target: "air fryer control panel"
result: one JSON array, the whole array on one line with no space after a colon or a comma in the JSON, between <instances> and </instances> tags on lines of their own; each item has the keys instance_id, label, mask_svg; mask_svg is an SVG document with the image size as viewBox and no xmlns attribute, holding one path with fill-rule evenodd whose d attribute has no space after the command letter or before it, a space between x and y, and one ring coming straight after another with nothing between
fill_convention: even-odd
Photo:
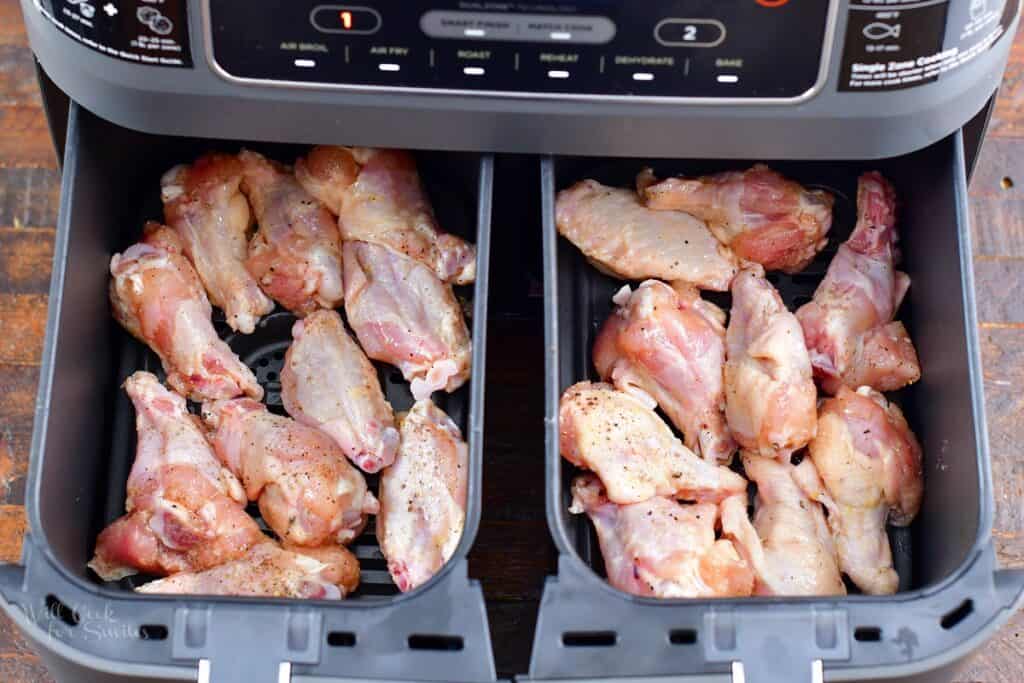
<instances>
[{"instance_id":1,"label":"air fryer control panel","mask_svg":"<svg viewBox=\"0 0 1024 683\"><path fill-rule=\"evenodd\" d=\"M634 96L689 98L795 99L816 88L834 0L672 0L668 1L594 0L575 2L495 2L447 0L358 0L353 4L303 0L260 3L249 0L208 0L206 21L210 59L226 78L291 85L313 84L362 89L420 89L515 95Z\"/></svg>"}]
</instances>

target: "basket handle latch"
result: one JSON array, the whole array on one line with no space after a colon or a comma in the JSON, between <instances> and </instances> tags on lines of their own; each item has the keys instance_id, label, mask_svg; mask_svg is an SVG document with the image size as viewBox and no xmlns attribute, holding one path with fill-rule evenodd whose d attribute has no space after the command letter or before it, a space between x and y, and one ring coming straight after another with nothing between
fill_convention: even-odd
<instances>
[{"instance_id":1,"label":"basket handle latch","mask_svg":"<svg viewBox=\"0 0 1024 683\"><path fill-rule=\"evenodd\" d=\"M211 664L210 660L205 658L198 661L198 670L197 683L214 683L211 674ZM281 662L278 667L276 683L291 683L291 662Z\"/></svg>"},{"instance_id":2,"label":"basket handle latch","mask_svg":"<svg viewBox=\"0 0 1024 683\"><path fill-rule=\"evenodd\" d=\"M177 608L171 636L173 658L197 663L197 683L291 683L293 665L319 662L322 625L322 615L315 610L294 608L283 610L264 609L223 604L205 604Z\"/></svg>"},{"instance_id":3,"label":"basket handle latch","mask_svg":"<svg viewBox=\"0 0 1024 683\"><path fill-rule=\"evenodd\" d=\"M714 608L704 615L704 631L708 636L702 639L707 662L721 662L731 664L732 683L822 683L824 678L824 661L849 660L850 652L847 612L843 609L833 608L772 605L761 610L728 606Z\"/></svg>"},{"instance_id":4,"label":"basket handle latch","mask_svg":"<svg viewBox=\"0 0 1024 683\"><path fill-rule=\"evenodd\" d=\"M811 683L824 683L824 670L822 660L816 659L811 662L810 677ZM733 661L731 670L732 678L732 683L747 683L744 665L741 661ZM800 681L798 677L793 679L793 681Z\"/></svg>"}]
</instances>

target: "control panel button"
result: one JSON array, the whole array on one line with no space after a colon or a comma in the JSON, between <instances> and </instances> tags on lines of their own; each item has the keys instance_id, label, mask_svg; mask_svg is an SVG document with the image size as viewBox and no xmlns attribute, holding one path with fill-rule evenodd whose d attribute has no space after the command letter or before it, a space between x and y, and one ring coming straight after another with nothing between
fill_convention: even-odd
<instances>
[{"instance_id":1,"label":"control panel button","mask_svg":"<svg viewBox=\"0 0 1024 683\"><path fill-rule=\"evenodd\" d=\"M382 20L380 13L370 7L337 5L322 5L314 8L310 14L310 23L319 31L326 33L334 33L359 34L366 35L375 33L381 28Z\"/></svg>"},{"instance_id":2,"label":"control panel button","mask_svg":"<svg viewBox=\"0 0 1024 683\"><path fill-rule=\"evenodd\" d=\"M516 73L517 80L524 79L532 83L540 91L574 92L581 88L593 87L593 83L605 80L604 71L605 59L591 50L583 49L576 49L571 45L549 45L534 49L517 50Z\"/></svg>"},{"instance_id":3,"label":"control panel button","mask_svg":"<svg viewBox=\"0 0 1024 683\"><path fill-rule=\"evenodd\" d=\"M490 13L433 10L425 13L420 20L420 28L428 37L448 39L492 40L518 41L519 25L518 19L513 15Z\"/></svg>"},{"instance_id":4,"label":"control panel button","mask_svg":"<svg viewBox=\"0 0 1024 683\"><path fill-rule=\"evenodd\" d=\"M520 19L520 40L531 42L559 42L581 44L601 44L609 42L615 36L615 26L610 20L604 17L544 15L533 16L524 14Z\"/></svg>"},{"instance_id":5,"label":"control panel button","mask_svg":"<svg viewBox=\"0 0 1024 683\"><path fill-rule=\"evenodd\" d=\"M583 44L606 44L615 37L616 26L609 18L601 16L550 15L542 14L505 14L482 12L431 10L421 16L420 28L427 37L443 39L480 40Z\"/></svg>"},{"instance_id":6,"label":"control panel button","mask_svg":"<svg viewBox=\"0 0 1024 683\"><path fill-rule=\"evenodd\" d=\"M386 43L367 43L348 45L344 51L344 62L349 72L384 83L402 84L428 78L432 59L428 50L424 50L405 45Z\"/></svg>"},{"instance_id":7,"label":"control panel button","mask_svg":"<svg viewBox=\"0 0 1024 683\"><path fill-rule=\"evenodd\" d=\"M492 87L499 83L505 83L514 77L515 53L511 50L505 50L488 46L475 46L469 45L456 48L440 47L434 50L434 65L440 78L448 82L454 82L466 87L481 88Z\"/></svg>"},{"instance_id":8,"label":"control panel button","mask_svg":"<svg viewBox=\"0 0 1024 683\"><path fill-rule=\"evenodd\" d=\"M667 18L659 22L654 29L654 38L662 45L672 47L695 47L708 48L717 46L724 41L726 34L726 29L723 23L715 19L683 18Z\"/></svg>"}]
</instances>

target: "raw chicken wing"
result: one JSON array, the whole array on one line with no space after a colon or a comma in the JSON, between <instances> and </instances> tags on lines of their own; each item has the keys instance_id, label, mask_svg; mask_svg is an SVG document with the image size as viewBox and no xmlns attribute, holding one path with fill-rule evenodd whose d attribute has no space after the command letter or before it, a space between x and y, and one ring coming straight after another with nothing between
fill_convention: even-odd
<instances>
[{"instance_id":1,"label":"raw chicken wing","mask_svg":"<svg viewBox=\"0 0 1024 683\"><path fill-rule=\"evenodd\" d=\"M305 548L283 549L269 541L251 549L244 557L201 572L185 572L140 586L138 592L159 594L222 595L311 599L340 599L355 590L359 582L359 568L357 559L348 549L338 546L310 549Z\"/></svg>"},{"instance_id":2,"label":"raw chicken wing","mask_svg":"<svg viewBox=\"0 0 1024 683\"><path fill-rule=\"evenodd\" d=\"M890 548L885 528L886 520L896 526L908 526L920 509L923 493L922 450L898 406L866 386L854 391L842 386L834 397L823 402L819 417L818 436L810 443L809 451L825 487L816 493L829 511L828 521L835 536L841 569L867 594L893 594L898 586L898 576L893 567Z\"/></svg>"},{"instance_id":3,"label":"raw chicken wing","mask_svg":"<svg viewBox=\"0 0 1024 683\"><path fill-rule=\"evenodd\" d=\"M640 182L647 206L653 209L681 211L705 221L715 236L741 259L758 263L770 270L782 270L791 274L802 270L826 244L832 218L833 196L822 190L808 190L762 164L758 164L745 171L731 171L693 179L673 178L649 184L649 170Z\"/></svg>"},{"instance_id":4,"label":"raw chicken wing","mask_svg":"<svg viewBox=\"0 0 1024 683\"><path fill-rule=\"evenodd\" d=\"M834 394L842 384L852 389L865 385L880 391L893 391L920 379L920 367L915 348L904 326L893 318L910 284L909 276L895 269L897 234L895 227L895 193L891 185L878 173L867 173L860 178L858 189L858 221L848 241L840 246L812 300L796 312L802 325L815 373L825 391Z\"/></svg>"},{"instance_id":5,"label":"raw chicken wing","mask_svg":"<svg viewBox=\"0 0 1024 683\"><path fill-rule=\"evenodd\" d=\"M270 413L261 403L247 399L206 403L203 408L204 418L213 430L211 440L216 455L243 483L248 500L257 500L262 517L280 538L295 545L313 547L331 543L347 543L353 540L365 526L366 516L377 512L377 501L367 488L361 473L350 465L339 447L324 433L288 418Z\"/></svg>"},{"instance_id":6,"label":"raw chicken wing","mask_svg":"<svg viewBox=\"0 0 1024 683\"><path fill-rule=\"evenodd\" d=\"M622 391L634 393L643 400L655 401L685 436L685 445L709 461L728 462L736 446L729 432L724 415L725 397L723 379L725 344L724 313L713 304L702 299L693 287L679 287L675 290L662 282L648 279L632 294L626 286L614 298L620 307L605 322L593 348L594 364L601 377Z\"/></svg>"},{"instance_id":7,"label":"raw chicken wing","mask_svg":"<svg viewBox=\"0 0 1024 683\"><path fill-rule=\"evenodd\" d=\"M339 215L350 187L356 180L360 171L360 166L355 157L352 148L322 145L311 148L307 155L296 160L294 168L295 177L307 192L324 204L335 216Z\"/></svg>"},{"instance_id":8,"label":"raw chicken wing","mask_svg":"<svg viewBox=\"0 0 1024 683\"><path fill-rule=\"evenodd\" d=\"M593 180L584 180L558 193L556 204L556 220L558 231L582 251L585 256L601 270L621 278L635 280L655 278L672 282L684 281L705 289L726 291L737 270L737 260L732 251L718 242L703 222L686 214L674 212L658 212L643 206L637 194L631 190L607 187Z\"/></svg>"},{"instance_id":9,"label":"raw chicken wing","mask_svg":"<svg viewBox=\"0 0 1024 683\"><path fill-rule=\"evenodd\" d=\"M344 246L345 276L345 307L347 318L368 357L397 366L411 385L412 394L417 400L427 398L436 390L455 391L469 378L471 357L470 337L461 308L450 286L443 283L426 266L379 245L362 242L346 242Z\"/></svg>"},{"instance_id":10,"label":"raw chicken wing","mask_svg":"<svg viewBox=\"0 0 1024 683\"><path fill-rule=\"evenodd\" d=\"M475 247L460 238L442 231L421 183L412 154L399 150L365 148L315 147L307 157L296 162L296 175L305 188L337 214L343 239L374 243L392 249L424 264L443 281L450 284L469 284L475 280L476 258Z\"/></svg>"},{"instance_id":11,"label":"raw chicken wing","mask_svg":"<svg viewBox=\"0 0 1024 683\"><path fill-rule=\"evenodd\" d=\"M245 268L250 220L249 204L239 190L242 166L235 156L214 153L203 156L190 166L181 164L169 170L162 178L162 196L167 224L176 230L183 243L184 251L195 267L213 304L225 311L226 322L234 329L246 333L252 333L259 318L273 310L274 304L260 289L256 281Z\"/></svg>"},{"instance_id":12,"label":"raw chicken wing","mask_svg":"<svg viewBox=\"0 0 1024 683\"><path fill-rule=\"evenodd\" d=\"M429 400L419 400L401 420L401 446L394 464L382 473L380 483L380 511L376 528L381 550L388 561L388 569L396 585L404 592L423 584L442 568L458 546L464 525L468 479L468 448L454 422Z\"/></svg>"},{"instance_id":13,"label":"raw chicken wing","mask_svg":"<svg viewBox=\"0 0 1024 683\"><path fill-rule=\"evenodd\" d=\"M595 471L607 489L607 497L616 504L639 503L655 496L671 497L715 503L730 495L746 491L747 483L744 478L728 469L700 459L681 442L648 404L631 394L618 391L609 384L582 382L567 389L562 395L559 412L560 451L562 456L575 465Z\"/></svg>"},{"instance_id":14,"label":"raw chicken wing","mask_svg":"<svg viewBox=\"0 0 1024 683\"><path fill-rule=\"evenodd\" d=\"M609 501L601 481L595 475L587 473L576 478L572 486L573 501L570 512L588 514L596 529L609 583L626 593L663 598L745 597L751 595L754 579L751 569L728 539L715 540L716 505L709 503L682 505L670 499L657 497L633 504L619 505Z\"/></svg>"},{"instance_id":15,"label":"raw chicken wing","mask_svg":"<svg viewBox=\"0 0 1024 683\"><path fill-rule=\"evenodd\" d=\"M283 405L290 415L302 423L319 428L334 439L349 459L364 471L372 473L390 465L394 460L399 440L392 409L385 399L375 369L356 342L349 336L339 314L334 311L320 310L295 323L292 330L294 341L287 351L281 375Z\"/></svg>"},{"instance_id":16,"label":"raw chicken wing","mask_svg":"<svg viewBox=\"0 0 1024 683\"><path fill-rule=\"evenodd\" d=\"M236 478L218 462L204 436L197 419L187 411L185 399L163 387L154 375L137 371L125 381L125 388L136 410L137 452L127 483L126 515L113 522L98 536L94 558L88 565L104 580L115 580L138 572L161 575L184 571L200 571L241 557L254 545L266 540L256 523L244 511L245 494Z\"/></svg>"},{"instance_id":17,"label":"raw chicken wing","mask_svg":"<svg viewBox=\"0 0 1024 683\"><path fill-rule=\"evenodd\" d=\"M304 190L287 168L251 151L243 150L239 155L243 171L242 190L248 198L260 228L249 246L246 267L267 294L296 315L303 316L319 308L334 308L341 303L343 296L343 283L341 267L340 238L336 222L324 206Z\"/></svg>"},{"instance_id":18,"label":"raw chicken wing","mask_svg":"<svg viewBox=\"0 0 1024 683\"><path fill-rule=\"evenodd\" d=\"M801 327L794 315L787 310L779 294L760 273L759 268L742 270L732 283L732 309L726 337L728 358L725 368L726 416L733 436L742 448L762 456L784 458L805 445L815 435L817 394Z\"/></svg>"},{"instance_id":19,"label":"raw chicken wing","mask_svg":"<svg viewBox=\"0 0 1024 683\"><path fill-rule=\"evenodd\" d=\"M168 383L178 392L197 401L235 397L244 393L259 399L264 393L253 374L218 336L211 321L212 308L197 274L183 253L181 240L173 229L150 221L145 228L143 240L111 258L111 274L110 297L115 318L134 336L148 345L161 359Z\"/></svg>"},{"instance_id":20,"label":"raw chicken wing","mask_svg":"<svg viewBox=\"0 0 1024 683\"><path fill-rule=\"evenodd\" d=\"M743 458L744 469L748 477L757 484L756 509L752 525L747 516L746 496L735 496L722 503L722 532L732 540L756 573L755 594L785 596L841 595L846 593L837 562L835 546L821 505L810 498L801 487L800 480L804 476L816 481L818 476L810 459L806 458L796 468L791 463L745 454Z\"/></svg>"}]
</instances>

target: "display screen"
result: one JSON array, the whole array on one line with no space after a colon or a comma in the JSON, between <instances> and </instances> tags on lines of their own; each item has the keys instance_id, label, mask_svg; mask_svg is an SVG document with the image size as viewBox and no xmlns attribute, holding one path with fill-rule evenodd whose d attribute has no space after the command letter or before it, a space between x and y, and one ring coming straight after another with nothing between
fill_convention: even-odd
<instances>
[{"instance_id":1,"label":"display screen","mask_svg":"<svg viewBox=\"0 0 1024 683\"><path fill-rule=\"evenodd\" d=\"M526 96L543 95L795 99L810 93L819 81L823 45L830 15L838 1L805 2L693 0L660 0L656 3L631 0L485 2L465 0L359 0L359 5L319 3L305 0L266 4L260 13L251 12L251 0L209 0L214 59L223 72L240 79L311 83L340 86L418 89Z\"/></svg>"}]
</instances>

